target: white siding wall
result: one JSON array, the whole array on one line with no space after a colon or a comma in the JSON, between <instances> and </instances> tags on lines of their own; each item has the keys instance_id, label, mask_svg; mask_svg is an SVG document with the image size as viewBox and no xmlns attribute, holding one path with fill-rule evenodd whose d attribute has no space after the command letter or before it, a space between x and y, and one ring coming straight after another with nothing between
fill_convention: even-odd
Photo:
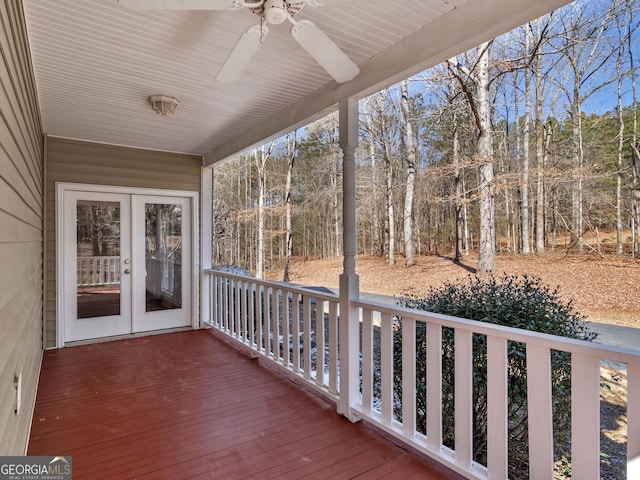
<instances>
[{"instance_id":1,"label":"white siding wall","mask_svg":"<svg viewBox=\"0 0 640 480\"><path fill-rule=\"evenodd\" d=\"M3 0L0 4L0 455L25 454L42 354L43 240L43 212L44 208L42 132L21 1ZM14 379L17 374L22 376L22 408L17 415L14 410L15 394Z\"/></svg>"}]
</instances>

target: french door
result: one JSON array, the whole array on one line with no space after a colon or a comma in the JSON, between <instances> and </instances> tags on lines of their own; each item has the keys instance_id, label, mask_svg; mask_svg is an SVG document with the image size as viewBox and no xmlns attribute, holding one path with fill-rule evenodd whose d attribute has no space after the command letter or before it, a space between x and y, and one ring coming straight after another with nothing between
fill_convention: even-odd
<instances>
[{"instance_id":1,"label":"french door","mask_svg":"<svg viewBox=\"0 0 640 480\"><path fill-rule=\"evenodd\" d=\"M192 325L192 243L193 227L191 199L187 197L99 191L64 190L62 194L62 277L64 284L63 314L64 342L92 339L187 326Z\"/></svg>"}]
</instances>

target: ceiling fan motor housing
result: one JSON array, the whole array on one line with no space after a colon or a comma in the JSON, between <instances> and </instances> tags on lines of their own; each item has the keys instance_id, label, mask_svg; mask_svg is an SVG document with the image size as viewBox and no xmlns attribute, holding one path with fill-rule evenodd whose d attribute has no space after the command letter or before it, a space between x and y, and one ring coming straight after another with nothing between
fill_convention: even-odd
<instances>
[{"instance_id":1,"label":"ceiling fan motor housing","mask_svg":"<svg viewBox=\"0 0 640 480\"><path fill-rule=\"evenodd\" d=\"M286 20L287 16L286 4L284 0L267 0L264 5L264 17L267 22L271 24L278 24L282 23Z\"/></svg>"}]
</instances>

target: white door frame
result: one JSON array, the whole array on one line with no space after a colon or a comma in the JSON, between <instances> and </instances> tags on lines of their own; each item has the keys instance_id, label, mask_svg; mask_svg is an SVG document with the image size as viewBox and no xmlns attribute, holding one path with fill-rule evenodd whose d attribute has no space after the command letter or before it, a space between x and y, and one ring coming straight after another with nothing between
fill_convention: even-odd
<instances>
[{"instance_id":1,"label":"white door frame","mask_svg":"<svg viewBox=\"0 0 640 480\"><path fill-rule=\"evenodd\" d=\"M192 215L191 246L192 255L191 266L191 304L192 328L199 328L200 271L199 264L200 260L199 241L199 209L198 192L157 189L70 183L56 182L56 260L57 264L56 278L57 282L56 297L56 347L61 348L65 346L64 332L65 326L64 301L65 295L70 293L65 290L64 269L65 262L63 245L65 240L64 235L64 227L65 214L69 215L73 212L65 212L63 206L64 193L68 191L101 192L106 193L188 198L190 202Z\"/></svg>"}]
</instances>

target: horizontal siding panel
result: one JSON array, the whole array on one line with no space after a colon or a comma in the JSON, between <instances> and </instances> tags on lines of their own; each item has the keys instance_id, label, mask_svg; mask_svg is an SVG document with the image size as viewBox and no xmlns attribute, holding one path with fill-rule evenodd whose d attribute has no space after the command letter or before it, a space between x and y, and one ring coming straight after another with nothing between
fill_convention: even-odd
<instances>
[{"instance_id":1,"label":"horizontal siding panel","mask_svg":"<svg viewBox=\"0 0 640 480\"><path fill-rule=\"evenodd\" d=\"M8 10L6 5L0 5L0 17L5 28L0 28L0 47L8 68L0 68L0 103L2 116L15 140L20 151L20 158L25 159L24 166L33 180L33 185L40 194L42 190L42 168L38 159L41 159L41 142L42 136L39 117L35 112L33 102L35 98L33 85L26 86L24 81L23 76L29 77L29 72L22 68L30 63L30 58L19 58L26 55L22 46L24 42L10 33L15 33L19 35L24 32L11 32L11 26L20 27L22 18L10 18L15 14L19 15L21 10L14 7ZM24 113L32 113L30 117Z\"/></svg>"},{"instance_id":2,"label":"horizontal siding panel","mask_svg":"<svg viewBox=\"0 0 640 480\"><path fill-rule=\"evenodd\" d=\"M30 342L39 344L41 337L41 328L37 322L25 322L21 328L16 329L15 333L20 337L22 343L14 342L8 345L13 348L8 351L8 357L0 376L10 382L10 388L5 388L0 395L0 432L2 432L2 438L11 438L16 439L14 445L7 445L0 451L4 454L23 455L27 444L27 439L25 435L25 425L28 429L34 404L35 393L37 386L40 363L42 356L42 352L40 348L24 351L23 343ZM22 373L22 404L20 414L16 415L14 409L15 394L13 388L14 375ZM34 304L24 312L32 317L40 314L36 304ZM0 348L6 348L3 341Z\"/></svg>"},{"instance_id":3,"label":"horizontal siding panel","mask_svg":"<svg viewBox=\"0 0 640 480\"><path fill-rule=\"evenodd\" d=\"M38 146L30 143L31 138L24 138L24 130L27 126L16 115L16 108L20 113L19 108L18 100L12 90L11 80L3 76L0 70L0 105L4 105L0 115L5 126L3 136L3 145L12 145L5 140L10 137L15 145L8 151L15 159L16 155L11 151L16 149L18 153L17 158L28 159L36 158ZM38 171L30 161L26 161L20 165L24 169L25 178L30 178L30 185L41 192L42 187L41 178Z\"/></svg>"},{"instance_id":4,"label":"horizontal siding panel","mask_svg":"<svg viewBox=\"0 0 640 480\"><path fill-rule=\"evenodd\" d=\"M40 245L38 242L30 243L21 242L17 243L0 245L0 262L10 275L0 275L0 310L5 318L18 319L23 315L25 309L29 309L31 305L36 305L38 310L42 310L42 265ZM15 326L10 322L1 322L0 327L0 337L4 343L12 336L14 341L18 336L13 333ZM25 296L23 291L31 291L38 292L32 296ZM4 348L0 345L0 352L7 351L5 343Z\"/></svg>"},{"instance_id":5,"label":"horizontal siding panel","mask_svg":"<svg viewBox=\"0 0 640 480\"><path fill-rule=\"evenodd\" d=\"M35 210L24 202L24 200L12 186L0 178L0 210L1 210L15 217L23 219L27 223L41 230L42 228L42 209Z\"/></svg>"},{"instance_id":6,"label":"horizontal siding panel","mask_svg":"<svg viewBox=\"0 0 640 480\"><path fill-rule=\"evenodd\" d=\"M198 191L193 183L191 183L189 177L183 174L171 174L146 170L140 170L121 168L114 168L110 166L94 165L85 165L81 166L74 166L73 171L65 171L61 176L65 178L64 182L75 183L87 183L90 178L92 184L147 188L153 188ZM58 181L59 173L54 170L55 166L53 164L50 171L52 180Z\"/></svg>"},{"instance_id":7,"label":"horizontal siding panel","mask_svg":"<svg viewBox=\"0 0 640 480\"><path fill-rule=\"evenodd\" d=\"M0 309L3 321L0 321L0 379L3 385L0 396L0 430L2 434L0 448L1 454L23 454L37 383L41 354L42 318L42 276L41 243L17 243L0 245L0 261L11 275L1 276L0 281L0 289L3 293L0 299ZM23 374L22 383L23 388L22 397L23 407L19 417L14 414L14 398L13 381L15 374ZM0 225L4 224L0 218Z\"/></svg>"},{"instance_id":8,"label":"horizontal siding panel","mask_svg":"<svg viewBox=\"0 0 640 480\"><path fill-rule=\"evenodd\" d=\"M0 455L23 455L25 451L42 352L43 234L44 201L43 194L44 167L41 122L22 10L22 1L0 1L0 262L2 269L0 282ZM18 416L14 411L14 378L15 374L22 374L22 410Z\"/></svg>"},{"instance_id":9,"label":"horizontal siding panel","mask_svg":"<svg viewBox=\"0 0 640 480\"><path fill-rule=\"evenodd\" d=\"M0 230L0 243L23 242L42 242L42 228L39 226L35 226L28 223L24 220L8 214L0 209L0 224L2 227Z\"/></svg>"},{"instance_id":10,"label":"horizontal siding panel","mask_svg":"<svg viewBox=\"0 0 640 480\"><path fill-rule=\"evenodd\" d=\"M0 122L0 176L17 191L21 192L27 204L33 208L38 210L42 210L42 198L41 193L38 188L34 185L24 164L24 159L20 158L20 153L16 148L12 138L7 132L4 125Z\"/></svg>"}]
</instances>

